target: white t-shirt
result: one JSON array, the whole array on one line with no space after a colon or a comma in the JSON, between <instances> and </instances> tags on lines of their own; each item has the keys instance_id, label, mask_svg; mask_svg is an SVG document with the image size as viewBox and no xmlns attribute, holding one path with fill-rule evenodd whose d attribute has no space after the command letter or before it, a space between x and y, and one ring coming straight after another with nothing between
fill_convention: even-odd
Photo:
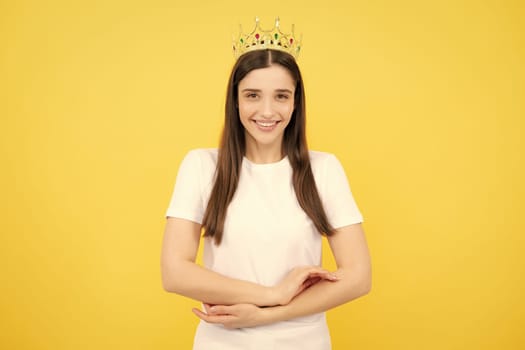
<instances>
[{"instance_id":1,"label":"white t-shirt","mask_svg":"<svg viewBox=\"0 0 525 350\"><path fill-rule=\"evenodd\" d=\"M217 247L209 237L204 238L203 262L206 267L223 275L268 286L276 285L295 266L321 265L322 237L298 203L292 183L292 169L287 157L277 162L266 164L256 164L244 157L237 190L228 208L222 241ZM319 350L330 349L330 338L324 312L265 326L233 330L201 321L195 334L194 350L209 350L284 349ZM175 186L166 216L186 219L198 223L202 222L213 184L218 153L217 149L197 149L189 152L180 166ZM362 222L363 218L353 198L343 167L334 155L321 152L310 151L310 161L319 194L330 224L335 228Z\"/></svg>"}]
</instances>

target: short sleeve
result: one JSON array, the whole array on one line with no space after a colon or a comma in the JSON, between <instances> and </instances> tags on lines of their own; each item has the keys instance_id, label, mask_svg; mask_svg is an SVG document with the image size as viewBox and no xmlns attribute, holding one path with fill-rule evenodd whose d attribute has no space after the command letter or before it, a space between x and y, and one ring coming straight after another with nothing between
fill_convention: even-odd
<instances>
[{"instance_id":1,"label":"short sleeve","mask_svg":"<svg viewBox=\"0 0 525 350\"><path fill-rule=\"evenodd\" d=\"M337 158L330 153L326 158L324 166L323 177L320 194L324 209L327 215L329 221L333 228L338 228L349 225L363 222L363 217L355 201L346 175L343 167Z\"/></svg>"},{"instance_id":2,"label":"short sleeve","mask_svg":"<svg viewBox=\"0 0 525 350\"><path fill-rule=\"evenodd\" d=\"M202 164L198 150L191 150L185 157L180 165L171 199L166 213L166 217L173 217L185 219L198 223L202 223L204 212L202 189Z\"/></svg>"}]
</instances>

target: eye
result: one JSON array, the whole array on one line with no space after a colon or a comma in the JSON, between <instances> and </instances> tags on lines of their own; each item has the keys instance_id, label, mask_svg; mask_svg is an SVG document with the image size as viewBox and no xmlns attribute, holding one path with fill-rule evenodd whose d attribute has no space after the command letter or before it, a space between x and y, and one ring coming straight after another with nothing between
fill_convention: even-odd
<instances>
[{"instance_id":1,"label":"eye","mask_svg":"<svg viewBox=\"0 0 525 350\"><path fill-rule=\"evenodd\" d=\"M249 92L251 93L247 93L245 96L246 98L251 99L256 99L258 97L257 93Z\"/></svg>"},{"instance_id":2,"label":"eye","mask_svg":"<svg viewBox=\"0 0 525 350\"><path fill-rule=\"evenodd\" d=\"M279 94L276 96L278 100L287 100L289 99L289 95L287 94Z\"/></svg>"}]
</instances>

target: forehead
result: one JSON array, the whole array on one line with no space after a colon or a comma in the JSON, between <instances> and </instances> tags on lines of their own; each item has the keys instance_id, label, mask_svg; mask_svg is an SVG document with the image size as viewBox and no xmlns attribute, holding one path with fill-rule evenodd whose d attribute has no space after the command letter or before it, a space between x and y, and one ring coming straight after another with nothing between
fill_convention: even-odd
<instances>
[{"instance_id":1,"label":"forehead","mask_svg":"<svg viewBox=\"0 0 525 350\"><path fill-rule=\"evenodd\" d=\"M239 83L239 90L247 89L273 90L278 89L286 89L294 91L295 85L295 81L289 71L285 68L279 65L271 65L273 66L253 70L246 75Z\"/></svg>"}]
</instances>

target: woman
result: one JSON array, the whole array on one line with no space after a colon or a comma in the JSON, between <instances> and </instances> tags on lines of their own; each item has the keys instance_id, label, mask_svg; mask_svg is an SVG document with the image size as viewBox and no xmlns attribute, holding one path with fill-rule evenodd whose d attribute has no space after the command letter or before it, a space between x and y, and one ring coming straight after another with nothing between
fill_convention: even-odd
<instances>
[{"instance_id":1,"label":"woman","mask_svg":"<svg viewBox=\"0 0 525 350\"><path fill-rule=\"evenodd\" d=\"M165 290L203 302L203 310L192 310L201 320L195 336L194 349L281 349L322 350L331 348L324 312L368 293L371 285L371 271L369 253L361 224L362 218L353 198L342 166L334 156L327 153L308 151L305 135L305 104L302 78L294 57L286 51L263 48L243 53L237 60L229 80L226 104L225 124L219 149L201 149L190 151L181 164L168 211L162 253L162 277ZM321 268L321 233L326 235L337 264L337 271L332 273ZM197 265L195 259L201 237L204 228L204 267Z\"/></svg>"}]
</instances>

